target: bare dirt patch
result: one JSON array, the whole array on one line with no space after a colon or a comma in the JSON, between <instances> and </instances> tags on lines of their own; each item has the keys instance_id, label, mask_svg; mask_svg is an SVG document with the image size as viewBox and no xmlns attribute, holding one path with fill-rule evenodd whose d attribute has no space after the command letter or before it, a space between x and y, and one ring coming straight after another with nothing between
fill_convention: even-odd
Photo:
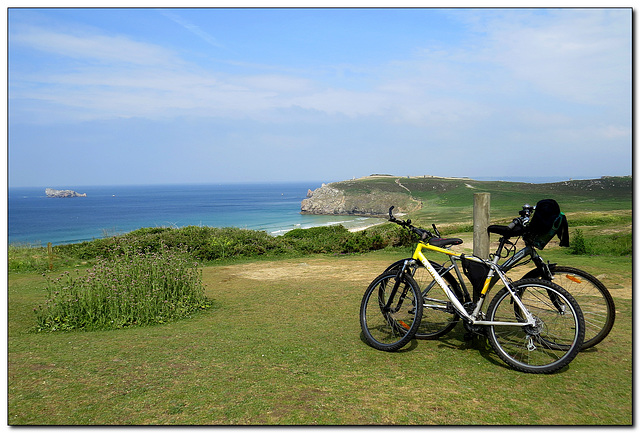
<instances>
[{"instance_id":1,"label":"bare dirt patch","mask_svg":"<svg viewBox=\"0 0 640 433\"><path fill-rule=\"evenodd\" d=\"M342 262L338 260L330 260L319 258L312 258L301 261L293 261L253 263L234 269L235 276L248 279L265 281L284 280L301 280L332 279L352 282L369 281L384 270L383 266L365 265L356 260Z\"/></svg>"},{"instance_id":2,"label":"bare dirt patch","mask_svg":"<svg viewBox=\"0 0 640 433\"><path fill-rule=\"evenodd\" d=\"M632 279L633 278L621 275L599 274L600 275L595 275L607 288L611 294L614 298L631 299L634 297L632 295L633 291L633 284Z\"/></svg>"}]
</instances>

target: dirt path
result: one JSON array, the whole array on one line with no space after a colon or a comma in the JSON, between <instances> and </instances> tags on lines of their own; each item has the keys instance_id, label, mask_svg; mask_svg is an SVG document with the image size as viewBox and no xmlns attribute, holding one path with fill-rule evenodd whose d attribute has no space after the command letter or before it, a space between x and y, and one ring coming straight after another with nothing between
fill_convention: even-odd
<instances>
[{"instance_id":1,"label":"dirt path","mask_svg":"<svg viewBox=\"0 0 640 433\"><path fill-rule=\"evenodd\" d=\"M376 276L381 273L390 262L386 260L366 259L359 257L340 259L317 257L268 262L259 262L237 265L207 268L205 270L206 275L214 275L241 278L257 281L298 280L316 280L329 279L360 283L365 286Z\"/></svg>"}]
</instances>

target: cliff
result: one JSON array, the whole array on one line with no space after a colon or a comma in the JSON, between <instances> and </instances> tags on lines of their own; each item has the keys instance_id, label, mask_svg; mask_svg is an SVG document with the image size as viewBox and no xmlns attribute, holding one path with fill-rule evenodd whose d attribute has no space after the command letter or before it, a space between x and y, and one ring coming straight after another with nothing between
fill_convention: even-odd
<instances>
[{"instance_id":1,"label":"cliff","mask_svg":"<svg viewBox=\"0 0 640 433\"><path fill-rule=\"evenodd\" d=\"M324 184L319 188L313 191L309 190L307 197L301 204L301 213L319 215L353 215L383 217L388 215L388 210L391 205L395 205L398 212L405 213L417 210L422 207L422 202L411 197L410 193L399 184L391 188L378 188L374 185L368 184L356 184L357 180Z\"/></svg>"},{"instance_id":2,"label":"cliff","mask_svg":"<svg viewBox=\"0 0 640 433\"><path fill-rule=\"evenodd\" d=\"M47 197L61 198L80 197L86 197L86 193L78 193L74 191L70 190L58 190L50 188L46 188L45 191Z\"/></svg>"}]
</instances>

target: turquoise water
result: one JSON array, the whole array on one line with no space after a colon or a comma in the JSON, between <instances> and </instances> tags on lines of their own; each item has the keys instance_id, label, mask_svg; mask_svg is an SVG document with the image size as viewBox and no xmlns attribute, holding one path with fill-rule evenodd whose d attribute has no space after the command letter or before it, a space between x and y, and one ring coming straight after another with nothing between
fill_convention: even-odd
<instances>
[{"instance_id":1,"label":"turquoise water","mask_svg":"<svg viewBox=\"0 0 640 433\"><path fill-rule=\"evenodd\" d=\"M192 225L220 227L237 227L265 231L273 235L281 235L292 229L335 224L342 224L349 229L365 226L381 221L377 219L357 217L300 215L300 205L309 188L313 190L321 186L321 182L302 182L298 183L203 185L104 186L59 187L55 189L72 189L80 193L86 193L88 197L66 198L50 198L45 196L45 188L8 188L8 243L37 245L75 243L124 233L144 227L182 227Z\"/></svg>"}]
</instances>

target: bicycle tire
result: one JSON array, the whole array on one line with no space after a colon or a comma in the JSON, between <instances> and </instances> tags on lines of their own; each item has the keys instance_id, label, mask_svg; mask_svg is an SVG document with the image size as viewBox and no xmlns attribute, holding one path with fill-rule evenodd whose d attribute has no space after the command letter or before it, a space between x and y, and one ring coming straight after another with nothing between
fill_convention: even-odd
<instances>
[{"instance_id":1,"label":"bicycle tire","mask_svg":"<svg viewBox=\"0 0 640 433\"><path fill-rule=\"evenodd\" d=\"M501 359L514 369L529 373L553 373L568 365L577 355L584 340L585 327L582 312L577 302L565 289L554 283L539 279L525 279L513 283L512 288L518 293L521 300L536 320L536 326L516 326L488 325L487 336L490 344ZM487 321L525 321L518 312L519 308L513 301L506 286L498 292L492 300L487 310ZM557 307L558 303L552 303L549 298L551 293L557 298L562 308L560 312Z\"/></svg>"},{"instance_id":2,"label":"bicycle tire","mask_svg":"<svg viewBox=\"0 0 640 433\"><path fill-rule=\"evenodd\" d=\"M374 279L364 293L360 309L360 322L362 331L367 343L378 350L387 351L395 351L406 345L414 336L419 326L422 315L422 297L418 286L411 276L405 273L398 277L398 272L384 272ZM393 296L390 309L385 309L396 283L398 283L397 291Z\"/></svg>"},{"instance_id":3,"label":"bicycle tire","mask_svg":"<svg viewBox=\"0 0 640 433\"><path fill-rule=\"evenodd\" d=\"M585 322L585 339L582 346L582 350L595 346L607 337L615 323L615 303L610 293L602 282L587 272L576 268L564 266L555 266L551 269L554 276L553 282L559 285L569 292L577 301L583 313ZM539 269L535 269L522 278L542 278L543 276Z\"/></svg>"},{"instance_id":4,"label":"bicycle tire","mask_svg":"<svg viewBox=\"0 0 640 433\"><path fill-rule=\"evenodd\" d=\"M445 335L455 328L460 318L451 305L450 301L421 262L416 261L411 270L411 274L417 284L419 285L423 299L423 312L421 321L417 331L414 337L420 339L436 339ZM462 293L458 283L454 276L449 272L442 274L443 266L435 262L430 261L436 270L444 279L460 301L464 303ZM404 264L405 260L401 260L389 266L388 271L397 271Z\"/></svg>"}]
</instances>

